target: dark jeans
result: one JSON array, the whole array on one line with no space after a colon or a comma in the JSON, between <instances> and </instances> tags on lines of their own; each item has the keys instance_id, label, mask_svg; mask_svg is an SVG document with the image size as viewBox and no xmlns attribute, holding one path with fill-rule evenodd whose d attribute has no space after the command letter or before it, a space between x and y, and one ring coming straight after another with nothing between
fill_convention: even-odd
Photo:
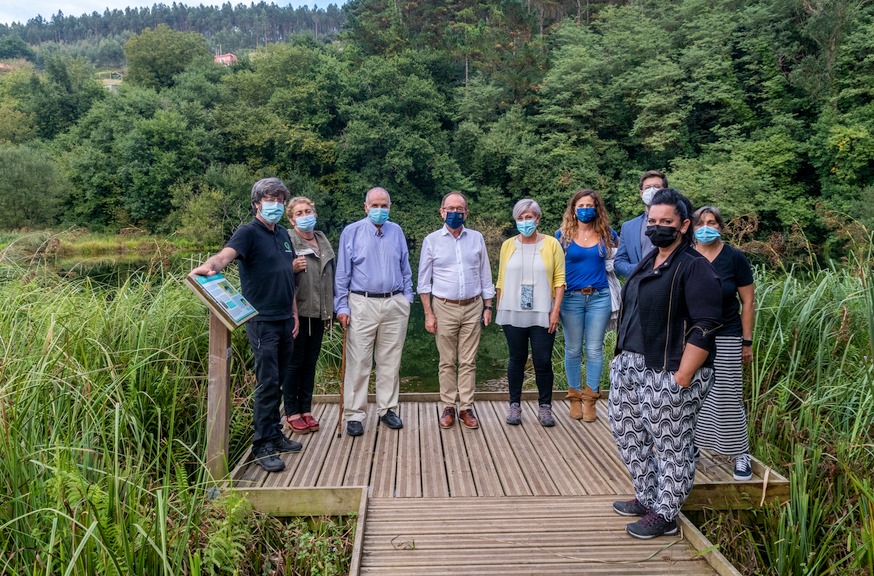
<instances>
[{"instance_id":1,"label":"dark jeans","mask_svg":"<svg viewBox=\"0 0 874 576\"><path fill-rule=\"evenodd\" d=\"M508 374L510 402L520 402L525 368L529 351L529 340L535 373L535 378L539 394L539 404L551 404L554 376L552 365L552 354L555 337L555 333L549 333L547 329L539 326L523 328L503 324L502 328L508 344L509 359L508 364Z\"/></svg>"},{"instance_id":2,"label":"dark jeans","mask_svg":"<svg viewBox=\"0 0 874 576\"><path fill-rule=\"evenodd\" d=\"M324 331L324 322L318 318L299 317L300 327L298 335L295 339L290 366L283 384L284 402L285 415L299 414L311 412L314 384L317 362L320 354Z\"/></svg>"},{"instance_id":3,"label":"dark jeans","mask_svg":"<svg viewBox=\"0 0 874 576\"><path fill-rule=\"evenodd\" d=\"M278 438L281 433L281 423L279 409L281 394L281 386L290 365L294 341L291 335L294 325L293 319L274 321L251 321L246 324L246 332L254 355L255 363L256 386L254 398L253 417L254 429L253 448Z\"/></svg>"}]
</instances>

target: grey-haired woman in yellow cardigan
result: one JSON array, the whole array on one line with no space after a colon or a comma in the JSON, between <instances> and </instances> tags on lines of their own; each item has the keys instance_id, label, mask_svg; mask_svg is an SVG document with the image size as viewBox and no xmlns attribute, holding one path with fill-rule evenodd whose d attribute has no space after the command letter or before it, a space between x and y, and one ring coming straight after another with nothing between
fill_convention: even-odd
<instances>
[{"instance_id":1,"label":"grey-haired woman in yellow cardigan","mask_svg":"<svg viewBox=\"0 0 874 576\"><path fill-rule=\"evenodd\" d=\"M531 199L522 199L514 206L513 215L519 234L505 241L501 248L498 281L496 285L497 310L496 323L502 326L508 345L508 374L510 401L506 422L512 425L521 424L521 389L530 345L539 395L539 420L542 426L555 426L551 403L554 378L551 358L565 286L565 254L555 237L537 232L542 212L537 202Z\"/></svg>"}]
</instances>

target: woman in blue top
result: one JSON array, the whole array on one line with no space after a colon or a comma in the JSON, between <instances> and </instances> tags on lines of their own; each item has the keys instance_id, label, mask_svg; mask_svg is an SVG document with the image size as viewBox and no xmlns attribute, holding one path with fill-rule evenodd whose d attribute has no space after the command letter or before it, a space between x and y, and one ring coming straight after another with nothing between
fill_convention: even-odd
<instances>
[{"instance_id":1,"label":"woman in blue top","mask_svg":"<svg viewBox=\"0 0 874 576\"><path fill-rule=\"evenodd\" d=\"M570 402L570 417L588 422L596 421L596 401L599 397L599 383L602 371L604 338L611 313L611 299L605 263L610 250L616 246L617 236L610 226L604 203L598 193L589 189L581 189L572 196L564 213L562 226L557 235L566 253L566 293L561 305L560 314L565 340L565 368L568 386L567 398ZM582 352L584 342L586 354L586 386L581 388Z\"/></svg>"}]
</instances>

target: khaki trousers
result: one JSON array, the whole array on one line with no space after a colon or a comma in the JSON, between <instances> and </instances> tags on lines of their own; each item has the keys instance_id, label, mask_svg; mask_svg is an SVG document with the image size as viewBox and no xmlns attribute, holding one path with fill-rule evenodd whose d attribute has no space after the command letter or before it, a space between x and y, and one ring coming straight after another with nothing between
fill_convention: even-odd
<instances>
[{"instance_id":1,"label":"khaki trousers","mask_svg":"<svg viewBox=\"0 0 874 576\"><path fill-rule=\"evenodd\" d=\"M476 356L481 335L483 304L481 298L465 306L447 303L433 296L431 300L432 309L437 320L436 343L440 355L438 372L441 400L444 405L454 407L458 402L460 410L472 409L476 384Z\"/></svg>"},{"instance_id":2,"label":"khaki trousers","mask_svg":"<svg viewBox=\"0 0 874 576\"><path fill-rule=\"evenodd\" d=\"M374 357L376 362L376 373L375 390L378 415L383 416L389 409L397 411L399 388L399 369L410 311L410 303L402 293L388 298L372 298L350 293L348 299L350 310L350 320L347 330L347 349L344 400L344 417L346 421L363 421L366 413L368 384Z\"/></svg>"}]
</instances>

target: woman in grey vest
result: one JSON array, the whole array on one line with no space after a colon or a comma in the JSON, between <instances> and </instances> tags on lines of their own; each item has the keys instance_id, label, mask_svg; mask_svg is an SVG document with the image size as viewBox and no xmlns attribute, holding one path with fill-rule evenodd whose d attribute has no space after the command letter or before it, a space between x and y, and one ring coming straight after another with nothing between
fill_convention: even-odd
<instances>
[{"instance_id":1,"label":"woman in grey vest","mask_svg":"<svg viewBox=\"0 0 874 576\"><path fill-rule=\"evenodd\" d=\"M295 277L300 327L294 345L290 367L283 383L284 407L288 426L294 433L303 434L317 431L320 425L311 413L315 374L326 324L331 323L333 310L333 289L336 264L335 253L323 232L315 230L316 214L314 203L306 197L295 197L288 201L288 216L291 226L289 233L296 256L293 263Z\"/></svg>"}]
</instances>

